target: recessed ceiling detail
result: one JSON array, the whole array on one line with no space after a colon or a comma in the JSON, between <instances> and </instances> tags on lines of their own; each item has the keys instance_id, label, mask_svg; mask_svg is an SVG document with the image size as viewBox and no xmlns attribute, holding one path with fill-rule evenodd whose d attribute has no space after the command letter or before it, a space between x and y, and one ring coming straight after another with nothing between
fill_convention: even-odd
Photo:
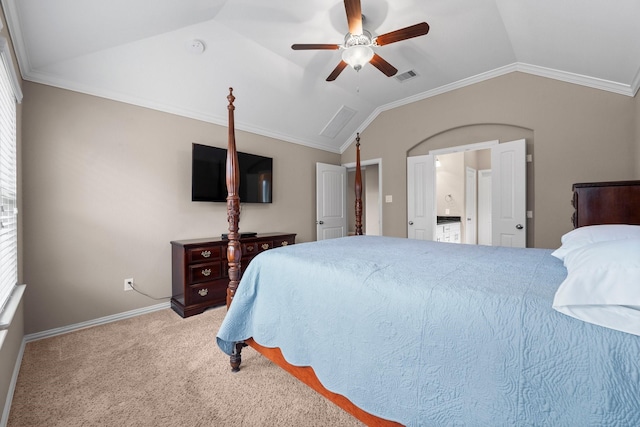
<instances>
[{"instance_id":1,"label":"recessed ceiling detail","mask_svg":"<svg viewBox=\"0 0 640 427\"><path fill-rule=\"evenodd\" d=\"M1 0L22 76L26 80L150 108L227 126L226 96L231 85L236 97L236 128L242 130L332 152L342 152L382 111L515 71L532 74L634 97L640 85L640 0L625 0L589 2L588 8L581 1L490 0L422 1L362 0L360 15L367 15L363 25L374 40L422 21L430 26L427 36L410 38L379 49L385 61L401 70L412 70L418 77L400 83L387 77L374 66L365 66L358 72L342 72L334 82L324 81L343 57L341 48L303 52L291 50L291 42L333 41L342 43L351 21L356 23L358 14L345 8L349 1L231 0L154 0L152 9L145 0L112 0L107 2L55 0ZM192 55L184 45L195 40L202 42L203 55Z\"/></svg>"}]
</instances>

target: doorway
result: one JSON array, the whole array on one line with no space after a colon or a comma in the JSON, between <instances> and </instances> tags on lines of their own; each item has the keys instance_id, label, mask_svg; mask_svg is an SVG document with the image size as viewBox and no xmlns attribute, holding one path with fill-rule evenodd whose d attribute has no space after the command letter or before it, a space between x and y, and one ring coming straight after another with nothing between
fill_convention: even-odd
<instances>
[{"instance_id":1,"label":"doorway","mask_svg":"<svg viewBox=\"0 0 640 427\"><path fill-rule=\"evenodd\" d=\"M436 223L438 216L444 217L450 224L454 222L457 227L464 226L463 216L466 199L464 187L466 182L466 167L463 160L461 164L457 190L455 181L445 182L448 186L445 191L438 194L436 186L442 186L443 182L436 179L438 169L444 172L443 166L448 154L456 154L458 160L464 159L464 154L486 148L490 153L490 167L493 177L491 184L491 244L497 246L526 247L526 155L525 140L521 139L500 144L496 141L431 151L426 155L407 157L407 211L408 237L437 240L440 228ZM477 166L473 169L486 170L486 166ZM481 226L475 221L476 230ZM442 198L444 209L440 208ZM461 237L462 242L467 240Z\"/></svg>"},{"instance_id":2,"label":"doorway","mask_svg":"<svg viewBox=\"0 0 640 427\"><path fill-rule=\"evenodd\" d=\"M347 176L346 167L321 163L316 163L316 240L322 240L346 236L347 230L346 187Z\"/></svg>"},{"instance_id":3,"label":"doorway","mask_svg":"<svg viewBox=\"0 0 640 427\"><path fill-rule=\"evenodd\" d=\"M478 170L478 178L477 182L478 188L477 219L478 226L477 243L481 245L491 245L491 238L492 234L491 225L491 169Z\"/></svg>"},{"instance_id":4,"label":"doorway","mask_svg":"<svg viewBox=\"0 0 640 427\"><path fill-rule=\"evenodd\" d=\"M456 151L437 155L435 173L436 187L435 197L437 222L460 222L461 234L460 242L471 244L477 244L479 235L486 233L487 222L479 223L478 218L478 209L480 205L489 207L489 215L491 204L490 193L485 193L481 196L478 191L478 170L491 170L491 148L478 148L464 151Z\"/></svg>"},{"instance_id":5,"label":"doorway","mask_svg":"<svg viewBox=\"0 0 640 427\"><path fill-rule=\"evenodd\" d=\"M361 162L362 186L362 197L363 211L362 218L363 234L368 235L382 235L382 159L373 159ZM348 233L355 234L355 194L354 190L355 182L355 163L344 164L347 169L347 203Z\"/></svg>"}]
</instances>

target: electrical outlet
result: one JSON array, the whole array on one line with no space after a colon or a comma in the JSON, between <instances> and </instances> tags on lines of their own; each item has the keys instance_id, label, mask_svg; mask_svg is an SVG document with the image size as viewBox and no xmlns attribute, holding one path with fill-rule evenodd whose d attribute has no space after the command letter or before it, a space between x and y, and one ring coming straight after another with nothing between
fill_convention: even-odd
<instances>
[{"instance_id":1,"label":"electrical outlet","mask_svg":"<svg viewBox=\"0 0 640 427\"><path fill-rule=\"evenodd\" d=\"M124 279L124 290L127 291L133 290L133 286L134 280L133 278L127 278L129 279Z\"/></svg>"}]
</instances>

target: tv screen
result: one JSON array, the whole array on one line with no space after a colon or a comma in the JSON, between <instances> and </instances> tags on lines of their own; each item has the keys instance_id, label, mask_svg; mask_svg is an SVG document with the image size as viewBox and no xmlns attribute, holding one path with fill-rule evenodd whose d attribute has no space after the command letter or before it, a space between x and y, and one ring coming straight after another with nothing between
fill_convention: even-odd
<instances>
[{"instance_id":1,"label":"tv screen","mask_svg":"<svg viewBox=\"0 0 640 427\"><path fill-rule=\"evenodd\" d=\"M219 148L193 143L192 154L192 201L226 202L227 195L226 180L226 163L227 149ZM238 161L240 178L239 195L241 203L272 203L272 158L238 152Z\"/></svg>"}]
</instances>

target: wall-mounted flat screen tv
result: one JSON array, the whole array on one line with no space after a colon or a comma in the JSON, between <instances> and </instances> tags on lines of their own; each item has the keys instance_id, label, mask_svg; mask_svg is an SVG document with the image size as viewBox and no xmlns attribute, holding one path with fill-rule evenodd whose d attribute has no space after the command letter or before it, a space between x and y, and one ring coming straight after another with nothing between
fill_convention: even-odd
<instances>
[{"instance_id":1,"label":"wall-mounted flat screen tv","mask_svg":"<svg viewBox=\"0 0 640 427\"><path fill-rule=\"evenodd\" d=\"M192 152L192 201L226 202L227 195L226 180L226 163L227 149L219 148L193 143ZM240 203L272 203L272 188L273 158L238 152L238 159L240 179L239 193Z\"/></svg>"}]
</instances>

